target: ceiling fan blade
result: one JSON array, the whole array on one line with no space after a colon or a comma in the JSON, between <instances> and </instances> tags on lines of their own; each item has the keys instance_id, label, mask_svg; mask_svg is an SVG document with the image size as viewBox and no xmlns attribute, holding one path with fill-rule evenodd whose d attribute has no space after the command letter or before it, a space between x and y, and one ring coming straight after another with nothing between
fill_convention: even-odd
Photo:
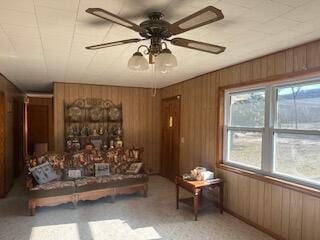
<instances>
[{"instance_id":1,"label":"ceiling fan blade","mask_svg":"<svg viewBox=\"0 0 320 240\"><path fill-rule=\"evenodd\" d=\"M101 18L108 20L112 22L123 26L131 29L137 32L141 32L144 31L141 27L136 24L129 21L123 18L105 10L100 8L88 8L86 11L86 12Z\"/></svg>"},{"instance_id":2,"label":"ceiling fan blade","mask_svg":"<svg viewBox=\"0 0 320 240\"><path fill-rule=\"evenodd\" d=\"M218 54L224 52L226 48L222 46L215 45L207 43L200 42L198 41L190 40L182 38L175 38L171 40L171 44L179 46L193 49L210 53Z\"/></svg>"},{"instance_id":3,"label":"ceiling fan blade","mask_svg":"<svg viewBox=\"0 0 320 240\"><path fill-rule=\"evenodd\" d=\"M169 28L170 32L174 35L175 35L188 31L192 29L197 28L210 23L220 20L224 18L222 11L212 6L209 6L184 18L170 25Z\"/></svg>"},{"instance_id":4,"label":"ceiling fan blade","mask_svg":"<svg viewBox=\"0 0 320 240\"><path fill-rule=\"evenodd\" d=\"M106 43L95 45L90 46L86 47L86 49L93 50L94 50L110 47L121 45L127 44L129 43L133 43L142 41L144 39L133 38L135 39L130 39L118 41Z\"/></svg>"}]
</instances>

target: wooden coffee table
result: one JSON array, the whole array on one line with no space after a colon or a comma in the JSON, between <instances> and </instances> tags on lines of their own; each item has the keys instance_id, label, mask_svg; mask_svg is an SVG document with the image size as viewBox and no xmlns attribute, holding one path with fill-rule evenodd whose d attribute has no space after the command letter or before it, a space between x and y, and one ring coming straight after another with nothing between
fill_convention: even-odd
<instances>
[{"instance_id":1,"label":"wooden coffee table","mask_svg":"<svg viewBox=\"0 0 320 240\"><path fill-rule=\"evenodd\" d=\"M198 213L199 205L202 189L206 187L210 187L213 188L218 187L219 189L219 197L220 201L219 202L220 212L222 215L223 211L223 181L220 179L215 179L208 181L193 181L183 180L182 177L177 177L175 178L176 188L176 208L179 209L179 202L183 202L193 206L194 213L195 217L195 221L197 221L197 217ZM183 188L194 195L193 196L192 198L184 199L180 199L179 196L179 187Z\"/></svg>"}]
</instances>

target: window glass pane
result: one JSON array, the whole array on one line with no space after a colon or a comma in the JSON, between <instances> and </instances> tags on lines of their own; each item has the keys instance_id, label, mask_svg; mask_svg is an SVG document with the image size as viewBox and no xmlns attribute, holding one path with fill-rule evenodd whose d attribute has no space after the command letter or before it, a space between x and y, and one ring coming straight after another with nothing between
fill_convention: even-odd
<instances>
[{"instance_id":1,"label":"window glass pane","mask_svg":"<svg viewBox=\"0 0 320 240\"><path fill-rule=\"evenodd\" d=\"M275 150L276 148L275 157L275 172L280 173L286 174L292 176L306 179L318 182L320 183L320 136L314 135L292 134L288 134L280 133L275 135Z\"/></svg>"},{"instance_id":2,"label":"window glass pane","mask_svg":"<svg viewBox=\"0 0 320 240\"><path fill-rule=\"evenodd\" d=\"M264 127L264 119L265 97L265 90L256 90L258 91L253 91L242 93L231 94L230 105L230 122L231 126L252 127Z\"/></svg>"},{"instance_id":3,"label":"window glass pane","mask_svg":"<svg viewBox=\"0 0 320 240\"><path fill-rule=\"evenodd\" d=\"M320 84L313 84L311 85L304 85L302 86L296 85L289 87L288 86L279 88L276 89L277 99L277 114L276 122L275 126L279 128L291 129L312 130L320 130Z\"/></svg>"},{"instance_id":4,"label":"window glass pane","mask_svg":"<svg viewBox=\"0 0 320 240\"><path fill-rule=\"evenodd\" d=\"M228 152L228 161L229 161L257 168L261 168L262 144L262 134L259 132L253 132L233 131L229 131L228 136L229 143L228 144L229 147Z\"/></svg>"}]
</instances>

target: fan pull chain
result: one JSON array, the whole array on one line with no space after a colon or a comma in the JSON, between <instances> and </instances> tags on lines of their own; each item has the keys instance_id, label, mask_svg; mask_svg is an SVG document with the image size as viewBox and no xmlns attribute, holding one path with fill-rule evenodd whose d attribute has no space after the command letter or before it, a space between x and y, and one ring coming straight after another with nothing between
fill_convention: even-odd
<instances>
[{"instance_id":1,"label":"fan pull chain","mask_svg":"<svg viewBox=\"0 0 320 240\"><path fill-rule=\"evenodd\" d=\"M155 97L157 92L156 79L156 75L155 64L151 64L152 66L152 71L153 75L152 80L152 92L151 96L154 97Z\"/></svg>"}]
</instances>

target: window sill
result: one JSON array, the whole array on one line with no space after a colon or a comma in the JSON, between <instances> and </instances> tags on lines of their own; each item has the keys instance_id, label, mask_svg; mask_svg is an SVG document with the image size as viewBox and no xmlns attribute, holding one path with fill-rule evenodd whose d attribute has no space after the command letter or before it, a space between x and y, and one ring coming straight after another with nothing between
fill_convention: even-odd
<instances>
[{"instance_id":1,"label":"window sill","mask_svg":"<svg viewBox=\"0 0 320 240\"><path fill-rule=\"evenodd\" d=\"M232 172L252 178L265 182L276 185L296 191L306 194L314 196L320 198L320 189L310 187L295 183L287 181L277 178L270 176L265 175L251 171L242 169L237 167L230 166L225 164L219 163L216 168Z\"/></svg>"}]
</instances>

